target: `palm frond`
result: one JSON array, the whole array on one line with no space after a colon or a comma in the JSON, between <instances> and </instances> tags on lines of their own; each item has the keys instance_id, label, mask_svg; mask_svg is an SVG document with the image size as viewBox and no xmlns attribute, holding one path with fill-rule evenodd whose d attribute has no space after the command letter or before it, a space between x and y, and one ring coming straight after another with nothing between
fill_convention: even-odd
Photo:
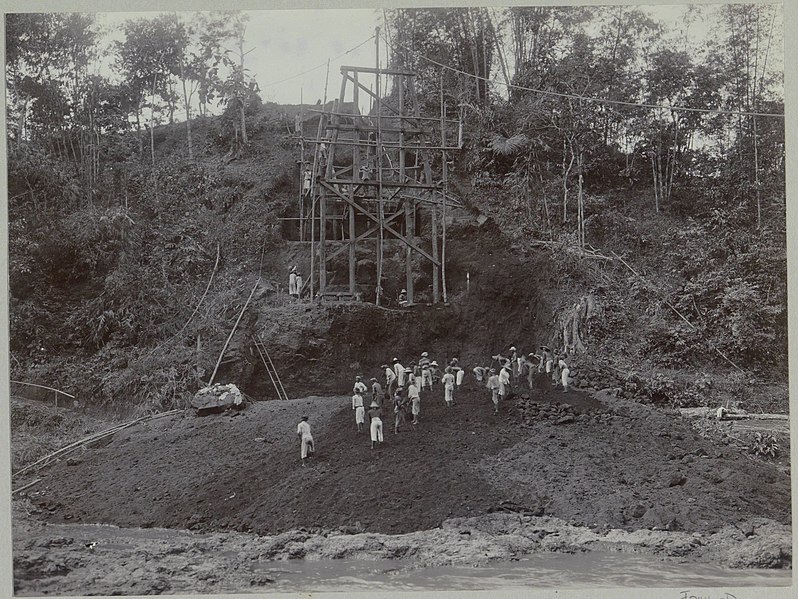
<instances>
[{"instance_id":1,"label":"palm frond","mask_svg":"<svg viewBox=\"0 0 798 599\"><path fill-rule=\"evenodd\" d=\"M518 153L524 149L529 142L529 138L523 133L517 134L509 137L496 133L493 137L490 143L490 147L494 154L505 156L511 156Z\"/></svg>"}]
</instances>

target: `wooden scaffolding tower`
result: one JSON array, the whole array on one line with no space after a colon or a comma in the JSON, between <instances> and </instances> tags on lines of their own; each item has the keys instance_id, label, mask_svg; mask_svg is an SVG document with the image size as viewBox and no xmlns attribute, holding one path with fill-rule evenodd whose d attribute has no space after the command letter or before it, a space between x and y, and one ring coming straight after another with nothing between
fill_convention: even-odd
<instances>
[{"instance_id":1,"label":"wooden scaffolding tower","mask_svg":"<svg viewBox=\"0 0 798 599\"><path fill-rule=\"evenodd\" d=\"M460 121L447 119L441 94L441 113L435 117L422 117L415 87L415 73L395 69L342 66L340 94L331 106L319 111L317 139L303 138L303 142L315 143L312 171L313 183L306 199L309 205L301 209L301 227L307 229L310 220L311 272L305 287L312 297L360 300L356 278L358 246L376 244L377 280L372 282L377 305L383 303L383 254L385 240L398 240L405 248L405 286L408 305L414 303L414 277L412 259L414 252L432 265L431 302L446 301L445 260L447 210L462 205L447 193L447 151L459 149L459 145L447 145L453 126L458 140L462 130ZM328 263L348 251L348 288L333 290L328 279ZM369 114L361 114L359 107L362 93L373 102ZM437 176L433 174L433 159L440 152L440 163ZM364 84L365 75L372 80L375 90Z\"/></svg>"}]
</instances>

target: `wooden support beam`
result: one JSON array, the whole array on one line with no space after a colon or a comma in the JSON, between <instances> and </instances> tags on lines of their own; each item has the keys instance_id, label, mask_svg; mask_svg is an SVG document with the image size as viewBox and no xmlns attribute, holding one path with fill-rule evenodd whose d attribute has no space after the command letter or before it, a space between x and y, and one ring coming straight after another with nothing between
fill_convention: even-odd
<instances>
[{"instance_id":1,"label":"wooden support beam","mask_svg":"<svg viewBox=\"0 0 798 599\"><path fill-rule=\"evenodd\" d=\"M342 124L332 125L328 128L334 128L340 131L354 131L377 132L377 126L341 123ZM380 130L384 133L403 133L409 135L419 135L427 133L427 131L420 129L410 127L406 128L390 128L384 127Z\"/></svg>"},{"instance_id":2,"label":"wooden support beam","mask_svg":"<svg viewBox=\"0 0 798 599\"><path fill-rule=\"evenodd\" d=\"M463 149L458 146L448 146L444 147L422 144L408 144L403 147L407 150L442 150L453 151ZM337 140L336 145L368 147L373 148L377 146L376 142L369 141L341 140ZM329 140L321 139L317 140L310 138L303 138L301 142L319 144L324 143L329 145ZM399 148L398 143L382 142L381 146L385 148L394 149Z\"/></svg>"},{"instance_id":3,"label":"wooden support beam","mask_svg":"<svg viewBox=\"0 0 798 599\"><path fill-rule=\"evenodd\" d=\"M383 222L383 229L420 254L435 264L440 265L440 262L427 252L410 241L397 231ZM379 226L380 222L379 218L368 211L356 203L350 203L358 211L374 222ZM349 198L341 193L335 188L325 181L320 181L321 185L344 201L349 203Z\"/></svg>"},{"instance_id":4,"label":"wooden support beam","mask_svg":"<svg viewBox=\"0 0 798 599\"><path fill-rule=\"evenodd\" d=\"M382 181L382 187L394 187L415 189L438 190L440 185L434 184L427 184L405 183L394 181ZM379 182L375 181L360 181L356 182L352 179L330 179L326 182L332 185L351 185L355 184L359 186L372 187L379 187Z\"/></svg>"},{"instance_id":5,"label":"wooden support beam","mask_svg":"<svg viewBox=\"0 0 798 599\"><path fill-rule=\"evenodd\" d=\"M371 235L379 230L379 227L375 225L366 230L355 238L355 242L359 242L365 240ZM332 260L344 251L348 249L349 242L347 240L342 246L334 250L327 258L328 262ZM398 211L385 219L385 224L390 223L403 215L404 211Z\"/></svg>"},{"instance_id":6,"label":"wooden support beam","mask_svg":"<svg viewBox=\"0 0 798 599\"><path fill-rule=\"evenodd\" d=\"M340 68L341 73L347 75L351 72L356 73L382 74L385 75L399 75L411 77L415 77L416 73L394 69L375 68L367 67L361 67L346 65L342 65Z\"/></svg>"}]
</instances>

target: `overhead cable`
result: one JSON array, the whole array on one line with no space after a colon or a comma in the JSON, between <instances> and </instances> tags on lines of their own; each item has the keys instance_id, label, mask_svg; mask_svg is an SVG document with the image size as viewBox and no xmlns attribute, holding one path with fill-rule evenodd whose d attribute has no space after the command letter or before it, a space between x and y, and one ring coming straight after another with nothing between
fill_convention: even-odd
<instances>
[{"instance_id":1,"label":"overhead cable","mask_svg":"<svg viewBox=\"0 0 798 599\"><path fill-rule=\"evenodd\" d=\"M307 70L287 78L272 82L263 85L264 88L274 86L297 78L312 72L328 65L330 60L336 60L358 49L367 43L374 39L375 35L373 35L356 46L318 65Z\"/></svg>"},{"instance_id":2,"label":"overhead cable","mask_svg":"<svg viewBox=\"0 0 798 599\"><path fill-rule=\"evenodd\" d=\"M674 111L681 111L734 116L752 116L784 118L784 113L768 113L748 111L738 111L718 109L706 109L680 106L676 106L629 102L618 100L590 97L577 94L572 94L538 89L496 81L446 65L410 49L399 43L395 42L407 51L413 53L418 57L442 68L476 79L504 86L504 87L546 95L567 98L576 99L603 104L612 104L639 108L662 109ZM395 46L383 35L386 43L396 52Z\"/></svg>"}]
</instances>

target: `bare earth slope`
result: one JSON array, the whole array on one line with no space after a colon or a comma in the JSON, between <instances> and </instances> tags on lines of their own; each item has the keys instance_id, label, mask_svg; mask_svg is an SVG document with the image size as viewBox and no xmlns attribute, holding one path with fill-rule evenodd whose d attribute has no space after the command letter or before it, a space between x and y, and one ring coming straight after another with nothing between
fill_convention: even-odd
<instances>
[{"instance_id":1,"label":"bare earth slope","mask_svg":"<svg viewBox=\"0 0 798 599\"><path fill-rule=\"evenodd\" d=\"M554 391L543 380L529 393L536 407L521 399L507 402L498 418L492 415L487 392L471 379L456 397L457 406L446 409L440 388L422 395L422 422L393 436L391 414L386 418L385 445L372 452L366 431L357 435L348 397L255 403L239 414L197 418L191 414L158 420L122 431L105 446L88 450L78 459L49 468L33 500L48 521L102 522L128 526L150 526L275 533L297 528L399 533L439 526L447 517L476 515L497 510L549 515L586 525L710 532L760 515L789 525L790 490L788 473L729 448L718 448L696 434L687 422L644 406L598 394L599 401L584 393ZM296 426L303 413L310 416L319 453L304 469L300 465ZM567 401L576 411L573 421L555 424L563 415L550 409L551 402Z\"/></svg>"}]
</instances>

